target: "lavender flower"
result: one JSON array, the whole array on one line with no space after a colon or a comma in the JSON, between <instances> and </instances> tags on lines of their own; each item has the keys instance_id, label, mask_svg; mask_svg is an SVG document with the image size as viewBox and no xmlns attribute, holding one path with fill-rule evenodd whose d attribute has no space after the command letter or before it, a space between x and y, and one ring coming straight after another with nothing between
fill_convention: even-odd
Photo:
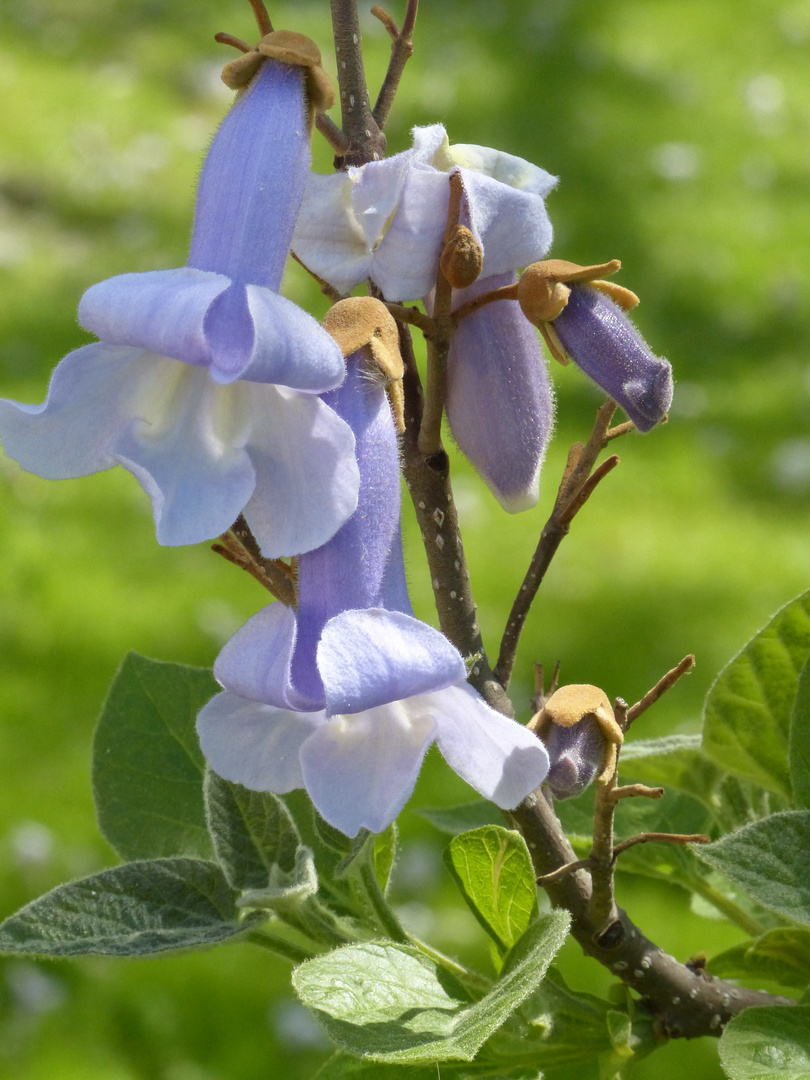
<instances>
[{"instance_id":1,"label":"lavender flower","mask_svg":"<svg viewBox=\"0 0 810 1080\"><path fill-rule=\"evenodd\" d=\"M370 276L389 300L424 298L434 286L449 204L448 172L461 169L469 212L469 227L484 253L483 277L498 275L542 258L551 244L552 231L543 200L557 181L543 170L519 158L484 147L449 144L443 126L437 125L413 130L413 148L398 155L333 175L311 174L293 239L293 249L307 266L343 294Z\"/></svg>"},{"instance_id":2,"label":"lavender flower","mask_svg":"<svg viewBox=\"0 0 810 1080\"><path fill-rule=\"evenodd\" d=\"M45 404L36 406L0 400L0 433L6 453L28 470L53 479L86 475L120 463L135 475L152 500L158 542L171 545L198 542L221 534L243 511L266 557L290 555L322 545L354 510L359 482L350 428L315 395L338 385L345 374L340 350L315 320L277 293L310 163L308 76L315 46L305 38L281 32L267 35L249 61L257 71L218 130L203 167L188 267L118 276L90 287L79 305L79 320L102 340L71 352L56 368Z\"/></svg>"},{"instance_id":3,"label":"lavender flower","mask_svg":"<svg viewBox=\"0 0 810 1080\"><path fill-rule=\"evenodd\" d=\"M601 280L602 275L614 273L621 265L618 260L596 266L583 267L560 260L550 260L529 266L518 284L518 297L526 317L540 328L553 355L564 364L569 357L622 407L640 432L647 432L663 419L671 405L673 390L671 366L667 360L654 355L624 312L639 303L635 294L614 283Z\"/></svg>"},{"instance_id":4,"label":"lavender flower","mask_svg":"<svg viewBox=\"0 0 810 1080\"><path fill-rule=\"evenodd\" d=\"M364 827L380 832L396 817L411 793L428 746L435 740L449 764L480 792L504 807L513 807L542 781L548 766L546 751L532 733L490 709L466 682L464 660L442 634L413 617L408 598L401 552L398 449L390 409L367 347L350 356L348 380L326 400L350 425L356 436L361 479L357 512L325 546L300 557L298 612L276 602L251 619L222 650L213 670L225 690L201 710L197 725L203 751L217 773L253 789L281 793L304 786L324 819L351 836Z\"/></svg>"}]
</instances>

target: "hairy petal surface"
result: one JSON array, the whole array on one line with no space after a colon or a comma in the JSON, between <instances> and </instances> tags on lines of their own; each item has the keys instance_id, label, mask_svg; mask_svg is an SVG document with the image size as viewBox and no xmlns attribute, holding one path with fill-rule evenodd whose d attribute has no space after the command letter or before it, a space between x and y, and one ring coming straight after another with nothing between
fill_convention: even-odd
<instances>
[{"instance_id":1,"label":"hairy petal surface","mask_svg":"<svg viewBox=\"0 0 810 1080\"><path fill-rule=\"evenodd\" d=\"M324 628L317 652L317 663L325 687L327 715L359 712L444 687L466 677L463 659L443 634L410 615L377 609L347 611L330 620Z\"/></svg>"},{"instance_id":2,"label":"hairy petal surface","mask_svg":"<svg viewBox=\"0 0 810 1080\"><path fill-rule=\"evenodd\" d=\"M518 301L494 301L460 320L448 354L446 412L454 439L503 507L513 514L534 506L539 496L539 476L554 423L554 402L544 357L535 331L522 313ZM514 273L481 280L454 295L455 307L488 291L515 282Z\"/></svg>"},{"instance_id":3,"label":"hairy petal surface","mask_svg":"<svg viewBox=\"0 0 810 1080\"><path fill-rule=\"evenodd\" d=\"M335 717L317 730L302 746L301 759L303 778L312 801L325 820L351 837L364 827L376 832L382 832L402 809L413 789L426 751L435 734L434 724L430 717L415 713L408 701L398 701L348 716Z\"/></svg>"},{"instance_id":4,"label":"hairy petal surface","mask_svg":"<svg viewBox=\"0 0 810 1080\"><path fill-rule=\"evenodd\" d=\"M664 417L671 404L673 393L672 371L668 361L653 354L632 323L616 304L595 287L576 283L572 288L566 306L553 322L553 326L566 350L581 369L620 405L641 432L648 432Z\"/></svg>"},{"instance_id":5,"label":"hairy petal surface","mask_svg":"<svg viewBox=\"0 0 810 1080\"><path fill-rule=\"evenodd\" d=\"M491 709L474 689L464 682L431 695L425 707L434 710L437 729L436 740L443 755L451 768L483 795L504 809L512 809L542 782L548 773L549 759L545 747L529 729Z\"/></svg>"},{"instance_id":6,"label":"hairy petal surface","mask_svg":"<svg viewBox=\"0 0 810 1080\"><path fill-rule=\"evenodd\" d=\"M314 731L327 722L323 712L306 712L286 710L243 698L226 691L217 695L203 707L197 718L197 730L204 755L215 772L225 779L257 791L268 790L281 795L304 785L300 756L301 748Z\"/></svg>"}]
</instances>

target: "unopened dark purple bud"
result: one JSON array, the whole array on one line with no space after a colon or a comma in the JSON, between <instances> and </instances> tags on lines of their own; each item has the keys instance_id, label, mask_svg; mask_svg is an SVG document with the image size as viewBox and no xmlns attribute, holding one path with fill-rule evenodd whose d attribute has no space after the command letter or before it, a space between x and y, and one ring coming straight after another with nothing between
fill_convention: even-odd
<instances>
[{"instance_id":1,"label":"unopened dark purple bud","mask_svg":"<svg viewBox=\"0 0 810 1080\"><path fill-rule=\"evenodd\" d=\"M588 716L572 726L564 726L551 722L543 739L550 758L550 767L546 782L556 799L566 799L578 795L592 782L603 766L606 747L606 740L595 718Z\"/></svg>"},{"instance_id":2,"label":"unopened dark purple bud","mask_svg":"<svg viewBox=\"0 0 810 1080\"><path fill-rule=\"evenodd\" d=\"M620 405L641 432L650 431L666 414L672 402L673 386L671 366L667 360L653 354L633 324L619 307L595 286L577 283L572 285L570 297L565 307L552 324L563 346L578 366Z\"/></svg>"}]
</instances>

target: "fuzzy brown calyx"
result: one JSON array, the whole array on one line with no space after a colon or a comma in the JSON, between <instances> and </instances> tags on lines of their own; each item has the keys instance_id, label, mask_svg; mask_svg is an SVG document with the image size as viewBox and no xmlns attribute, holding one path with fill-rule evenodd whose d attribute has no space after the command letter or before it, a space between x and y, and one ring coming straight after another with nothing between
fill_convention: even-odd
<instances>
[{"instance_id":1,"label":"fuzzy brown calyx","mask_svg":"<svg viewBox=\"0 0 810 1080\"><path fill-rule=\"evenodd\" d=\"M310 106L317 111L325 111L334 104L335 96L333 87L322 65L320 50L314 42L305 35L293 31L279 30L264 34L257 46L224 66L221 77L224 83L232 89L239 90L247 86L256 73L265 58L273 59L286 64L306 68L307 94Z\"/></svg>"},{"instance_id":2,"label":"fuzzy brown calyx","mask_svg":"<svg viewBox=\"0 0 810 1080\"><path fill-rule=\"evenodd\" d=\"M481 274L483 259L483 251L470 229L461 224L457 224L448 240L444 243L440 258L440 268L450 285L456 289L463 289L474 283Z\"/></svg>"},{"instance_id":3,"label":"fuzzy brown calyx","mask_svg":"<svg viewBox=\"0 0 810 1080\"><path fill-rule=\"evenodd\" d=\"M535 715L529 725L539 736L553 723L565 727L571 727L587 717L594 718L608 741L614 744L621 744L624 740L623 732L617 723L607 695L600 688L590 684L569 684L559 688L547 700L542 710Z\"/></svg>"},{"instance_id":4,"label":"fuzzy brown calyx","mask_svg":"<svg viewBox=\"0 0 810 1080\"><path fill-rule=\"evenodd\" d=\"M338 301L326 314L323 320L324 329L334 338L345 358L362 349L368 349L370 363L374 365L369 373L375 381L380 382L386 387L398 433L404 432L404 400L402 384L404 366L400 351L399 334L396 322L384 304L375 298L367 297L351 297Z\"/></svg>"},{"instance_id":5,"label":"fuzzy brown calyx","mask_svg":"<svg viewBox=\"0 0 810 1080\"><path fill-rule=\"evenodd\" d=\"M582 283L589 284L599 289L625 311L632 309L640 301L634 292L615 283L602 280L603 276L615 274L621 267L620 260L612 260L606 263L583 266L564 260L553 259L535 263L526 268L518 283L517 294L522 309L527 318L536 325L550 322L560 314L567 302L571 284Z\"/></svg>"}]
</instances>

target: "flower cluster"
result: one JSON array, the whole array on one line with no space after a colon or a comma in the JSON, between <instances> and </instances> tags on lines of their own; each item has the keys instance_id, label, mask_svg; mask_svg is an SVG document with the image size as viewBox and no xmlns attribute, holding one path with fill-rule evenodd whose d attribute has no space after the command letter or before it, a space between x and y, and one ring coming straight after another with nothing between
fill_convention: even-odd
<instances>
[{"instance_id":1,"label":"flower cluster","mask_svg":"<svg viewBox=\"0 0 810 1080\"><path fill-rule=\"evenodd\" d=\"M495 712L467 683L465 660L443 634L413 616L401 557L398 431L404 426L398 328L384 302L366 297L338 301L322 325L278 292L289 251L342 296L369 278L389 303L418 299L447 336L442 410L457 442L507 511L518 512L537 502L540 470L553 425L553 398L534 322L559 360L570 356L623 406L641 431L662 419L672 397L669 364L653 356L622 312L631 294L600 280L615 264L585 268L545 259L553 236L544 201L557 179L523 160L483 147L450 145L441 124L415 130L412 148L398 155L330 176L310 174L310 141L315 111L329 107L332 95L314 43L298 34L271 32L223 73L238 97L212 142L202 170L188 264L178 269L121 275L90 287L79 304L79 321L100 339L65 356L55 370L44 405L0 401L0 435L6 452L26 469L49 478L81 476L120 464L134 475L151 499L157 538L164 545L195 543L223 535L242 514L265 558L296 557L295 605L275 602L252 618L223 648L213 670L223 689L198 715L198 732L205 755L219 775L254 789L283 793L304 786L324 819L348 834L386 828L409 798L428 746L434 741L455 772L502 808L513 808L547 776L550 756L534 732ZM590 742L583 753L556 746L557 731L549 741L559 790L569 787L568 772L595 770Z\"/></svg>"}]
</instances>

